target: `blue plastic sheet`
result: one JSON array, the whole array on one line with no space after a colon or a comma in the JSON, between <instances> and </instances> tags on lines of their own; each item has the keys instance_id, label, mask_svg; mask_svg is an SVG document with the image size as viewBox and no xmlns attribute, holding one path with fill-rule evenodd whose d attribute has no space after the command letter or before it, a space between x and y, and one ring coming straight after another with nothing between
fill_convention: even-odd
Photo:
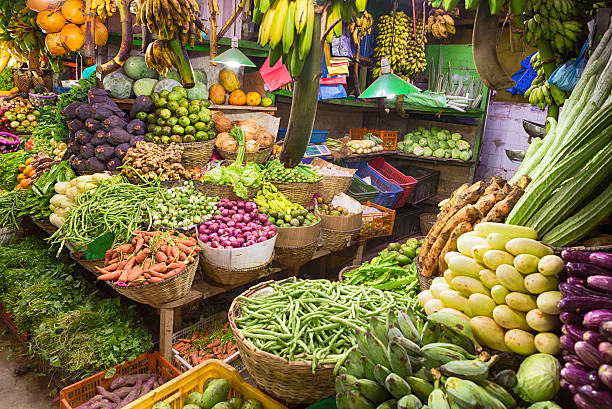
<instances>
[{"instance_id":1,"label":"blue plastic sheet","mask_svg":"<svg viewBox=\"0 0 612 409\"><path fill-rule=\"evenodd\" d=\"M527 57L521 61L521 68L511 78L517 82L515 86L506 90L507 91L513 94L518 94L523 95L531 85L533 81L537 76L537 74L531 65L530 61L533 55L533 54Z\"/></svg>"}]
</instances>

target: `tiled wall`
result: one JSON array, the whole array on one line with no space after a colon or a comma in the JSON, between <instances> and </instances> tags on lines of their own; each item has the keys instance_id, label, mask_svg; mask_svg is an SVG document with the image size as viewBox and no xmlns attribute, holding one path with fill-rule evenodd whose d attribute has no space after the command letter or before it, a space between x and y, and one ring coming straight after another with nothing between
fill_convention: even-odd
<instances>
[{"instance_id":1,"label":"tiled wall","mask_svg":"<svg viewBox=\"0 0 612 409\"><path fill-rule=\"evenodd\" d=\"M476 180L487 180L496 175L508 178L512 177L519 165L510 161L506 156L505 149L524 150L528 149L528 135L524 130L522 124L523 119L543 124L546 116L545 112L526 104L521 104L502 102L492 102L489 107L486 125L480 152L480 161L476 171Z\"/></svg>"}]
</instances>

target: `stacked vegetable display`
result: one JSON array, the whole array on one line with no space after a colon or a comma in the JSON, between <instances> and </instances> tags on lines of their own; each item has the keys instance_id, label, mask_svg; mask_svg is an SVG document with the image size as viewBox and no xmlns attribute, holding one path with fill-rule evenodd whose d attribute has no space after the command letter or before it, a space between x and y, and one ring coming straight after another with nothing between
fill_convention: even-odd
<instances>
[{"instance_id":1,"label":"stacked vegetable display","mask_svg":"<svg viewBox=\"0 0 612 409\"><path fill-rule=\"evenodd\" d=\"M369 262L366 262L354 270L348 271L343 275L343 282L347 284L358 285L362 285L382 290L388 290L402 292L412 297L416 297L418 290L418 284L416 266L414 260L420 252L420 248L422 241L415 238L410 238L404 244L392 243Z\"/></svg>"},{"instance_id":2,"label":"stacked vegetable display","mask_svg":"<svg viewBox=\"0 0 612 409\"><path fill-rule=\"evenodd\" d=\"M317 205L318 209L322 214L334 216L345 216L357 214L344 207L340 206L336 206L332 203L325 203L323 197L317 197Z\"/></svg>"},{"instance_id":3,"label":"stacked vegetable display","mask_svg":"<svg viewBox=\"0 0 612 409\"><path fill-rule=\"evenodd\" d=\"M573 394L576 405L582 409L609 407L612 401L612 255L608 253L594 252L581 252L565 250L562 254L568 279L559 286L563 298L559 303L561 313L562 327L561 346L563 350L565 365L561 371L562 385Z\"/></svg>"},{"instance_id":4,"label":"stacked vegetable display","mask_svg":"<svg viewBox=\"0 0 612 409\"><path fill-rule=\"evenodd\" d=\"M560 327L558 303L562 295L556 290L559 283L557 276L563 269L563 262L550 248L535 240L537 232L530 228L493 223L481 223L475 226L474 232L461 235L457 242L458 252L450 252L445 255L445 262L448 266L443 277L435 278L429 289L419 293L419 301L428 314L448 307L468 316L478 342L492 349L506 352L510 351L522 355L530 355L539 352L554 354L560 353L560 341L555 332Z\"/></svg>"},{"instance_id":5,"label":"stacked vegetable display","mask_svg":"<svg viewBox=\"0 0 612 409\"><path fill-rule=\"evenodd\" d=\"M241 200L235 201L224 198L218 204L218 213L212 219L205 222L198 227L199 239L203 244L213 248L228 249L253 246L255 243L267 241L277 235L276 227L269 222L267 216L258 212L256 203Z\"/></svg>"},{"instance_id":6,"label":"stacked vegetable display","mask_svg":"<svg viewBox=\"0 0 612 409\"><path fill-rule=\"evenodd\" d=\"M9 101L9 103L5 106L6 110L0 120L1 121L8 124L8 128L9 132L14 132L20 134L31 134L36 126L38 117L41 113L33 107L29 100L19 97L15 97Z\"/></svg>"},{"instance_id":7,"label":"stacked vegetable display","mask_svg":"<svg viewBox=\"0 0 612 409\"><path fill-rule=\"evenodd\" d=\"M68 127L71 131L68 147L70 154L70 162L80 174L102 172L106 170L113 171L117 170L131 145L143 139L146 130L144 122L137 119L127 122L125 114L108 95L105 90L95 88L90 91L87 103L73 103L69 105L62 111L68 121Z\"/></svg>"},{"instance_id":8,"label":"stacked vegetable display","mask_svg":"<svg viewBox=\"0 0 612 409\"><path fill-rule=\"evenodd\" d=\"M285 228L309 226L317 223L318 221L314 213L308 211L302 206L287 199L285 195L269 182L265 182L255 198L253 199L258 207L258 211L262 214L267 215L267 219L271 224L275 225L279 228Z\"/></svg>"},{"instance_id":9,"label":"stacked vegetable display","mask_svg":"<svg viewBox=\"0 0 612 409\"><path fill-rule=\"evenodd\" d=\"M200 249L195 238L189 237L181 233L152 231L135 231L132 239L128 242L106 252L104 267L95 269L101 274L97 280L110 281L119 286L139 286L162 282L184 271L190 263L194 261Z\"/></svg>"},{"instance_id":10,"label":"stacked vegetable display","mask_svg":"<svg viewBox=\"0 0 612 409\"><path fill-rule=\"evenodd\" d=\"M170 188L154 201L153 222L153 227L172 228L184 228L199 224L208 219L212 218L217 209L216 203L220 200L216 197L209 197L196 190L192 181L185 181L183 186Z\"/></svg>"},{"instance_id":11,"label":"stacked vegetable display","mask_svg":"<svg viewBox=\"0 0 612 409\"><path fill-rule=\"evenodd\" d=\"M375 141L371 140L363 139L365 140L352 140L348 142L348 146L352 153L361 154L375 153L384 150L383 146L376 143Z\"/></svg>"},{"instance_id":12,"label":"stacked vegetable display","mask_svg":"<svg viewBox=\"0 0 612 409\"><path fill-rule=\"evenodd\" d=\"M82 405L78 406L79 409L89 409L93 407L122 407L134 401L142 396L164 384L164 379L155 374L137 374L135 375L125 375L114 378L109 386L108 390L101 386L97 386L95 390L96 394L94 397Z\"/></svg>"},{"instance_id":13,"label":"stacked vegetable display","mask_svg":"<svg viewBox=\"0 0 612 409\"><path fill-rule=\"evenodd\" d=\"M193 367L209 359L215 359L224 360L231 357L237 353L237 346L234 342L234 337L227 321L225 324L217 323L210 327L201 330L195 329L185 338L180 339L173 345L173 349L187 362Z\"/></svg>"},{"instance_id":14,"label":"stacked vegetable display","mask_svg":"<svg viewBox=\"0 0 612 409\"><path fill-rule=\"evenodd\" d=\"M448 130L435 126L428 130L421 125L420 127L406 134L403 141L398 142L397 146L397 150L404 153L427 157L460 159L464 161L472 160L472 151L469 142L465 141L460 133L456 132L452 133Z\"/></svg>"}]
</instances>

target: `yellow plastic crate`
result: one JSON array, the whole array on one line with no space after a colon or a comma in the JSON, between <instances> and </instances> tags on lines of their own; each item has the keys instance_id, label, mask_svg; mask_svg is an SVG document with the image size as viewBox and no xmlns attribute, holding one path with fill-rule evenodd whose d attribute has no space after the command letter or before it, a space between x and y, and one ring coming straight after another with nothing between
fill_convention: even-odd
<instances>
[{"instance_id":1,"label":"yellow plastic crate","mask_svg":"<svg viewBox=\"0 0 612 409\"><path fill-rule=\"evenodd\" d=\"M234 368L218 360L209 360L199 365L168 382L153 391L124 407L124 409L151 409L156 402L164 401L169 404L172 409L181 409L188 394L195 391L199 392L203 392L204 385L207 379L214 378L226 378L230 383L230 389L229 398L237 396L241 396L245 399L256 399L262 403L264 409L287 409L286 407L249 384L245 381Z\"/></svg>"}]
</instances>

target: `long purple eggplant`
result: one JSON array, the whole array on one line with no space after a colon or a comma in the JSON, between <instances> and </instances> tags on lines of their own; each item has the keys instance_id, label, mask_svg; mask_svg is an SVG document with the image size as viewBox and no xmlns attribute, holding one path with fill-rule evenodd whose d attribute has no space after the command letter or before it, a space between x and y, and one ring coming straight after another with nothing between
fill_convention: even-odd
<instances>
[{"instance_id":1,"label":"long purple eggplant","mask_svg":"<svg viewBox=\"0 0 612 409\"><path fill-rule=\"evenodd\" d=\"M587 278L587 285L591 288L600 291L609 293L612 292L612 276L599 275L595 275Z\"/></svg>"},{"instance_id":2,"label":"long purple eggplant","mask_svg":"<svg viewBox=\"0 0 612 409\"><path fill-rule=\"evenodd\" d=\"M596 252L589 255L589 262L609 270L612 270L612 258L612 254L600 252ZM610 272L612 275L612 271Z\"/></svg>"},{"instance_id":3,"label":"long purple eggplant","mask_svg":"<svg viewBox=\"0 0 612 409\"><path fill-rule=\"evenodd\" d=\"M612 390L612 365L606 364L600 366L597 373L599 378L608 388Z\"/></svg>"},{"instance_id":4,"label":"long purple eggplant","mask_svg":"<svg viewBox=\"0 0 612 409\"><path fill-rule=\"evenodd\" d=\"M578 393L573 394L573 399L578 408L583 409L604 409L601 405L597 405L592 403L584 397L585 396Z\"/></svg>"},{"instance_id":5,"label":"long purple eggplant","mask_svg":"<svg viewBox=\"0 0 612 409\"><path fill-rule=\"evenodd\" d=\"M612 343L608 342L601 342L598 346L598 350L600 354L605 363L609 364L612 363Z\"/></svg>"},{"instance_id":6,"label":"long purple eggplant","mask_svg":"<svg viewBox=\"0 0 612 409\"><path fill-rule=\"evenodd\" d=\"M564 297L576 296L587 297L602 297L608 299L610 298L608 294L594 290L582 285L565 283L561 283L559 286L559 290Z\"/></svg>"},{"instance_id":7,"label":"long purple eggplant","mask_svg":"<svg viewBox=\"0 0 612 409\"><path fill-rule=\"evenodd\" d=\"M573 364L574 365L585 370L589 370L589 368L581 359L581 358L574 354L563 354L562 358L564 362Z\"/></svg>"},{"instance_id":8,"label":"long purple eggplant","mask_svg":"<svg viewBox=\"0 0 612 409\"><path fill-rule=\"evenodd\" d=\"M596 347L598 347L599 344L605 340L603 336L597 332L595 331L589 331L591 330L587 331L583 334L583 340Z\"/></svg>"},{"instance_id":9,"label":"long purple eggplant","mask_svg":"<svg viewBox=\"0 0 612 409\"><path fill-rule=\"evenodd\" d=\"M598 309L612 309L612 298L589 296L570 296L562 299L559 303L559 307L561 311L571 312L575 313L586 312Z\"/></svg>"},{"instance_id":10,"label":"long purple eggplant","mask_svg":"<svg viewBox=\"0 0 612 409\"><path fill-rule=\"evenodd\" d=\"M582 325L583 318L583 314L572 313L568 312L561 312L559 316L560 319L562 323L567 324Z\"/></svg>"},{"instance_id":11,"label":"long purple eggplant","mask_svg":"<svg viewBox=\"0 0 612 409\"><path fill-rule=\"evenodd\" d=\"M562 349L566 352L570 354L575 354L575 341L568 335L562 335L560 338L560 345Z\"/></svg>"},{"instance_id":12,"label":"long purple eggplant","mask_svg":"<svg viewBox=\"0 0 612 409\"><path fill-rule=\"evenodd\" d=\"M612 320L608 321L600 322L599 327L599 331L601 335L607 339L607 340L612 342Z\"/></svg>"},{"instance_id":13,"label":"long purple eggplant","mask_svg":"<svg viewBox=\"0 0 612 409\"><path fill-rule=\"evenodd\" d=\"M592 253L588 252L584 252L569 250L563 250L561 254L561 256L565 262L588 262L590 254Z\"/></svg>"},{"instance_id":14,"label":"long purple eggplant","mask_svg":"<svg viewBox=\"0 0 612 409\"><path fill-rule=\"evenodd\" d=\"M592 386L588 385L583 385L578 388L578 392L584 396L587 400L597 405L604 405L608 408L612 407L612 395L610 392L603 390L595 390Z\"/></svg>"},{"instance_id":15,"label":"long purple eggplant","mask_svg":"<svg viewBox=\"0 0 612 409\"><path fill-rule=\"evenodd\" d=\"M566 282L571 285L578 285L585 286L587 285L587 281L585 278L581 277L571 276L566 279Z\"/></svg>"},{"instance_id":16,"label":"long purple eggplant","mask_svg":"<svg viewBox=\"0 0 612 409\"><path fill-rule=\"evenodd\" d=\"M574 348L576 354L581 360L584 364L591 368L596 369L601 365L605 363L600 353L597 348L584 341L580 341L575 343Z\"/></svg>"},{"instance_id":17,"label":"long purple eggplant","mask_svg":"<svg viewBox=\"0 0 612 409\"><path fill-rule=\"evenodd\" d=\"M612 309L593 309L585 314L583 320L583 325L588 328L598 328L601 323L609 321L612 321Z\"/></svg>"},{"instance_id":18,"label":"long purple eggplant","mask_svg":"<svg viewBox=\"0 0 612 409\"><path fill-rule=\"evenodd\" d=\"M612 271L597 265L589 263L577 263L571 262L565 264L565 270L570 276L583 277L588 277L592 275L612 275Z\"/></svg>"},{"instance_id":19,"label":"long purple eggplant","mask_svg":"<svg viewBox=\"0 0 612 409\"><path fill-rule=\"evenodd\" d=\"M586 371L568 362L561 370L561 376L565 379L570 383L576 386L586 385L590 384L589 379L589 372Z\"/></svg>"},{"instance_id":20,"label":"long purple eggplant","mask_svg":"<svg viewBox=\"0 0 612 409\"><path fill-rule=\"evenodd\" d=\"M577 325L569 324L564 324L561 329L563 334L568 335L571 337L574 342L584 340L583 337L586 330L584 330L581 326Z\"/></svg>"},{"instance_id":21,"label":"long purple eggplant","mask_svg":"<svg viewBox=\"0 0 612 409\"><path fill-rule=\"evenodd\" d=\"M561 387L565 389L571 391L569 392L573 394L577 393L577 387L568 381L564 378L561 378L560 383Z\"/></svg>"},{"instance_id":22,"label":"long purple eggplant","mask_svg":"<svg viewBox=\"0 0 612 409\"><path fill-rule=\"evenodd\" d=\"M605 387L595 371L588 374L589 383L593 388L597 389L601 389Z\"/></svg>"}]
</instances>

